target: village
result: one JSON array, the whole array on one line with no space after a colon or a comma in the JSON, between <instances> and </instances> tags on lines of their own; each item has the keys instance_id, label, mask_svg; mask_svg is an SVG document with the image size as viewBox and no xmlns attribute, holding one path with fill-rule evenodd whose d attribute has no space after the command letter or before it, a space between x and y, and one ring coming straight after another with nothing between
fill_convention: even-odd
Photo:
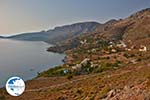
<instances>
[{"instance_id":1,"label":"village","mask_svg":"<svg viewBox=\"0 0 150 100\"><path fill-rule=\"evenodd\" d=\"M95 58L93 62L92 61L93 58L91 57L83 59L81 62L73 66L69 66L68 68L73 72L75 71L84 73L81 71L85 70L84 71L86 70L83 68L87 68L87 73L91 70L95 68L101 68L104 62L105 62L109 62L107 61L106 60L109 60L111 62L113 62L113 61L111 61L115 55L117 57L115 58L120 58L120 63L126 63L124 64L133 63L133 64L137 63L137 60L139 59L131 58L130 59L126 56L129 56L132 51L140 53L145 52L147 52L147 47L143 45L137 46L137 47L133 45L128 45L122 41L120 41L116 43L115 43L111 41L108 43L107 50L106 48L101 50L102 56L101 54L100 58L106 58L106 59L105 61L103 61L103 62L99 61L95 61ZM93 48L93 49L86 51L89 53L95 53L100 51L97 51L97 48ZM82 44L80 45L85 45L87 42L87 40L86 40L79 42ZM69 72L65 69L64 72L65 73ZM116 61L118 61L119 63L119 59L116 59ZM115 60L114 63L112 64L116 63ZM98 42L97 40L96 43ZM116 67L118 66L117 64ZM128 52L129 54L127 54Z\"/></svg>"},{"instance_id":2,"label":"village","mask_svg":"<svg viewBox=\"0 0 150 100\"><path fill-rule=\"evenodd\" d=\"M61 66L57 67L46 72L40 73L39 72L39 76L67 76L68 79L70 79L74 76L79 75L84 75L92 73L97 73L110 70L114 70L120 68L121 68L129 64L135 64L142 60L142 54L147 52L147 47L144 45L138 45L140 46L131 45L133 44L129 41L126 43L122 41L117 42L109 41L108 42L102 41L96 40L98 41L93 41L89 43L87 42L89 41L85 39L82 41L80 41L80 46L74 50L71 50L74 52L68 52L67 56L65 58L65 64ZM88 44L94 45L96 45L95 48L85 47L88 46L90 45ZM80 53L80 49L82 49L82 50Z\"/></svg>"}]
</instances>

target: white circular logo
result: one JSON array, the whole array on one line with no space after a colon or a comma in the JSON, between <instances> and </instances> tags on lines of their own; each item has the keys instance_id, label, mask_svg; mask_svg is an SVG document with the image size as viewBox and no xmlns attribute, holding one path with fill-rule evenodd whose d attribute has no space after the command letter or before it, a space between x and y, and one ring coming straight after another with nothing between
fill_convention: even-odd
<instances>
[{"instance_id":1,"label":"white circular logo","mask_svg":"<svg viewBox=\"0 0 150 100\"><path fill-rule=\"evenodd\" d=\"M11 77L11 79L10 77L6 83L6 89L8 93L12 96L19 96L24 92L25 88L25 84L23 80L24 79L22 79L19 77Z\"/></svg>"}]
</instances>

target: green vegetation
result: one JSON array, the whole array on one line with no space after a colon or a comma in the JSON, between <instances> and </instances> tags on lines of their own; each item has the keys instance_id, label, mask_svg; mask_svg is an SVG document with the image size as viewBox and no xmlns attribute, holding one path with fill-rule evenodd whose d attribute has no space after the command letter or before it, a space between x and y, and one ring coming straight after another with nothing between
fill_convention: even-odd
<instances>
[{"instance_id":1,"label":"green vegetation","mask_svg":"<svg viewBox=\"0 0 150 100\"><path fill-rule=\"evenodd\" d=\"M114 68L110 65L112 64L107 63L103 63L102 65L101 63L101 66L94 69L93 72L96 73L97 73L109 70L113 69Z\"/></svg>"},{"instance_id":2,"label":"green vegetation","mask_svg":"<svg viewBox=\"0 0 150 100\"><path fill-rule=\"evenodd\" d=\"M6 100L5 97L6 96L0 96L0 100Z\"/></svg>"},{"instance_id":3,"label":"green vegetation","mask_svg":"<svg viewBox=\"0 0 150 100\"><path fill-rule=\"evenodd\" d=\"M99 94L99 98L101 99L106 97L108 92L111 90L109 87L106 87L102 88L102 89Z\"/></svg>"},{"instance_id":4,"label":"green vegetation","mask_svg":"<svg viewBox=\"0 0 150 100\"><path fill-rule=\"evenodd\" d=\"M123 63L124 62L118 61L114 62L116 63L101 63L99 66L95 67L91 67L91 63L89 62L88 61L87 65L82 65L81 70L77 70L71 71L71 70L70 68L66 68L63 66L58 66L54 68L50 68L50 69L41 73L38 73L38 77L46 77L61 76L66 76L66 78L70 80L72 78L74 77L72 76L75 76L83 74L98 73L100 73L106 71L115 69L120 67ZM64 73L64 71L65 70L68 72Z\"/></svg>"},{"instance_id":5,"label":"green vegetation","mask_svg":"<svg viewBox=\"0 0 150 100\"><path fill-rule=\"evenodd\" d=\"M126 52L125 54L124 52L124 56L127 58L134 57L135 55L136 54L131 54Z\"/></svg>"},{"instance_id":6,"label":"green vegetation","mask_svg":"<svg viewBox=\"0 0 150 100\"><path fill-rule=\"evenodd\" d=\"M121 67L119 66L123 63L120 61L116 61L116 63L104 63L100 65L102 66L95 68L94 68L92 72L94 73L98 73L103 72L108 70L112 70L118 67Z\"/></svg>"},{"instance_id":7,"label":"green vegetation","mask_svg":"<svg viewBox=\"0 0 150 100\"><path fill-rule=\"evenodd\" d=\"M6 100L5 96L4 95L6 91L5 92L3 87L1 90L0 88L0 100Z\"/></svg>"},{"instance_id":8,"label":"green vegetation","mask_svg":"<svg viewBox=\"0 0 150 100\"><path fill-rule=\"evenodd\" d=\"M65 68L61 66L56 66L58 67L51 68L48 70L41 73L38 73L38 77L46 77L59 76L64 76L65 74L64 75L64 70Z\"/></svg>"},{"instance_id":9,"label":"green vegetation","mask_svg":"<svg viewBox=\"0 0 150 100\"><path fill-rule=\"evenodd\" d=\"M67 79L69 79L69 80L73 78L73 75L71 74L67 74Z\"/></svg>"}]
</instances>

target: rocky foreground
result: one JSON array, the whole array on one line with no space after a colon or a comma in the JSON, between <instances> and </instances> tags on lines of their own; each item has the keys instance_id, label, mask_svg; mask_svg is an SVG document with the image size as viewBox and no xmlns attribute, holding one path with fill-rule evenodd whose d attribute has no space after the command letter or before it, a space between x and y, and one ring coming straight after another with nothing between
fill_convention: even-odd
<instances>
[{"instance_id":1,"label":"rocky foreground","mask_svg":"<svg viewBox=\"0 0 150 100\"><path fill-rule=\"evenodd\" d=\"M150 69L150 59L144 60L146 61L135 63L137 64L130 64L127 66L116 70L104 72L102 73L85 75L75 76L70 80L69 80L65 77L55 77L39 78L29 81L27 81L26 86L26 90L24 94L19 97L12 97L7 94L5 90L1 90L1 99L12 100L25 100L29 99L36 100L128 100L126 99L133 100L149 100L150 98L150 73L149 75Z\"/></svg>"}]
</instances>

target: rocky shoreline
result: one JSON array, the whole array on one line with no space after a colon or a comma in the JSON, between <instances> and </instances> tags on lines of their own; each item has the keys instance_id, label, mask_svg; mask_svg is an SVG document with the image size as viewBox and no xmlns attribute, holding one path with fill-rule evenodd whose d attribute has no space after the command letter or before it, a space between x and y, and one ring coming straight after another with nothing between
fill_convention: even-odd
<instances>
[{"instance_id":1,"label":"rocky shoreline","mask_svg":"<svg viewBox=\"0 0 150 100\"><path fill-rule=\"evenodd\" d=\"M60 53L64 53L64 51L67 51L65 50L69 49L64 46L52 46L54 47L50 47L46 50L49 52Z\"/></svg>"}]
</instances>

